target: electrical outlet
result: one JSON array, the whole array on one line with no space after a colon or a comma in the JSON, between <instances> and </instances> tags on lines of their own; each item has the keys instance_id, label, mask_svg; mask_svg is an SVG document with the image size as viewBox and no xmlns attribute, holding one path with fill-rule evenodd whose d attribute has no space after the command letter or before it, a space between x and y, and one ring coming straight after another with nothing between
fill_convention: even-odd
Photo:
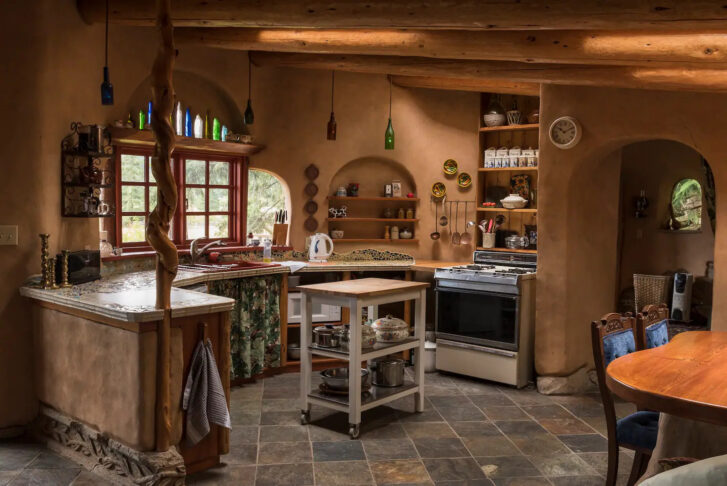
<instances>
[{"instance_id":1,"label":"electrical outlet","mask_svg":"<svg viewBox=\"0 0 727 486\"><path fill-rule=\"evenodd\" d=\"M18 225L0 225L0 245L13 246L18 246Z\"/></svg>"}]
</instances>

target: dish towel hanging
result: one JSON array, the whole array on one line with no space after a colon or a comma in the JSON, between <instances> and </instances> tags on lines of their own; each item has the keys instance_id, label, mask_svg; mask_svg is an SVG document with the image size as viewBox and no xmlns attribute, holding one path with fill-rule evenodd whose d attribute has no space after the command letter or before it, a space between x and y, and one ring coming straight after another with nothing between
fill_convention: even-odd
<instances>
[{"instance_id":1,"label":"dish towel hanging","mask_svg":"<svg viewBox=\"0 0 727 486\"><path fill-rule=\"evenodd\" d=\"M230 429L231 422L226 399L211 345L211 340L199 341L195 350L183 395L182 409L186 411L186 442L191 446L196 444L209 434L211 423Z\"/></svg>"}]
</instances>

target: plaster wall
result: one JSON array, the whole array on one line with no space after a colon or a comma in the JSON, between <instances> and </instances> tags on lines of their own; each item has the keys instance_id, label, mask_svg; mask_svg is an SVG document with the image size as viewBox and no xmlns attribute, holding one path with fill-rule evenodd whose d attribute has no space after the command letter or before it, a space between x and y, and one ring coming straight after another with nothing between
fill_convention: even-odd
<instances>
[{"instance_id":1,"label":"plaster wall","mask_svg":"<svg viewBox=\"0 0 727 486\"><path fill-rule=\"evenodd\" d=\"M640 273L657 275L682 269L698 276L704 275L707 261L712 260L714 249L714 234L703 201L702 228L699 233L683 232L669 232L662 229L669 216L669 207L672 190L677 182L686 178L696 179L704 187L705 181L700 154L689 147L679 143L662 140L657 140L627 145L623 150L621 182L622 198L622 241L619 288L622 290L633 286L633 273ZM634 201L643 187L651 204L647 211L647 218L634 218Z\"/></svg>"},{"instance_id":2,"label":"plaster wall","mask_svg":"<svg viewBox=\"0 0 727 486\"><path fill-rule=\"evenodd\" d=\"M715 268L714 295L727 291L727 235L721 230L727 222L725 199L719 195L727 193L727 162L724 157L727 144L720 130L727 122L727 96L713 94L576 87L543 86L541 96L541 124L547 128L558 116L569 115L576 117L583 125L583 137L577 146L569 150L559 150L549 143L545 129L540 135L539 206L539 259L536 312L536 371L542 375L568 375L583 365L592 363L589 322L616 308L615 296L618 283L618 231L621 148L631 143L656 139L674 140L693 148L709 161L715 176L717 199L717 228L714 254ZM712 317L714 330L727 330L727 303L715 299Z\"/></svg>"}]
</instances>

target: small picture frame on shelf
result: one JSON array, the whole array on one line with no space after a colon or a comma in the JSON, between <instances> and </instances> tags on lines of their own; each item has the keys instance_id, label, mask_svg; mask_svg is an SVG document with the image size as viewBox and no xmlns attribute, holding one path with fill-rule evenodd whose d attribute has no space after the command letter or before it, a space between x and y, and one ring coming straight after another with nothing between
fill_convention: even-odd
<instances>
[{"instance_id":1,"label":"small picture frame on shelf","mask_svg":"<svg viewBox=\"0 0 727 486\"><path fill-rule=\"evenodd\" d=\"M402 190L401 181L397 180L393 180L391 185L392 187L392 197L394 197L398 198L402 197Z\"/></svg>"},{"instance_id":2,"label":"small picture frame on shelf","mask_svg":"<svg viewBox=\"0 0 727 486\"><path fill-rule=\"evenodd\" d=\"M392 184L386 184L385 187L384 196L387 197L392 197Z\"/></svg>"}]
</instances>

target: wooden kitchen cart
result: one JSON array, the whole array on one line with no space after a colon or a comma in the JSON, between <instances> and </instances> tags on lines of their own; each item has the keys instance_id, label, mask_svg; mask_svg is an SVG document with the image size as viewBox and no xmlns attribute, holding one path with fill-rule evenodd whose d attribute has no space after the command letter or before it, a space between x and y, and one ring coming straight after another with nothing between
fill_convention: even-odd
<instances>
[{"instance_id":1,"label":"wooden kitchen cart","mask_svg":"<svg viewBox=\"0 0 727 486\"><path fill-rule=\"evenodd\" d=\"M353 438L358 438L362 412L411 394L415 394L415 410L420 413L424 407L424 370L423 366L426 298L428 283L374 278L352 280L300 286L302 314L301 331L301 421L304 425L309 421L311 403L349 413L349 435ZM361 342L362 310L367 307L369 320L378 318L378 305L410 300L414 300L414 335L399 343L377 343L373 348L362 351ZM373 385L364 397L361 392L361 362L400 352L413 349L415 368L413 381L405 379L403 386L387 388ZM312 344L312 305L314 301L320 303L350 308L350 324L351 334L348 352L338 348L323 348ZM329 395L311 387L312 355L324 356L349 361L349 395Z\"/></svg>"}]
</instances>

